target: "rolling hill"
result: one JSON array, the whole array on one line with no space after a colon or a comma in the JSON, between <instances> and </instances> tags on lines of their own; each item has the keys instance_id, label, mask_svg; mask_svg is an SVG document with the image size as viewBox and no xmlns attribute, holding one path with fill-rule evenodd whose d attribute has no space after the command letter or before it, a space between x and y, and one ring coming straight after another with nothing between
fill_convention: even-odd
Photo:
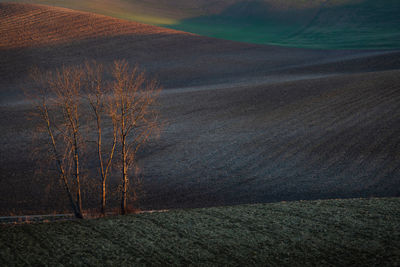
<instances>
[{"instance_id":1,"label":"rolling hill","mask_svg":"<svg viewBox=\"0 0 400 267\"><path fill-rule=\"evenodd\" d=\"M343 49L391 49L400 48L400 19L398 15L400 11L400 3L396 0L377 1L373 0L333 0L325 1L319 0L305 1L285 0L281 1L273 0L233 0L211 1L206 0L194 1L158 1L152 0L140 1L136 0L124 1L97 0L79 1L37 0L31 2L60 6L103 14L194 33L202 35L250 43L269 44L297 47Z\"/></svg>"},{"instance_id":2,"label":"rolling hill","mask_svg":"<svg viewBox=\"0 0 400 267\"><path fill-rule=\"evenodd\" d=\"M27 78L29 69L35 65L44 70L67 65L81 64L85 59L94 59L103 63L109 63L116 59L126 58L132 65L137 63L152 77L157 77L165 89L160 97L160 110L165 127L160 138L152 140L140 153L139 168L145 194L140 199L140 207L144 209L194 207L288 200L382 196L391 197L400 196L400 52L395 50L331 50L292 48L240 43L212 38L69 9L41 5L0 3L0 95L0 141L0 214L63 212L66 208L66 202L56 180L49 174L42 174L34 178L35 162L31 155L33 148L31 137L36 122L26 118L33 108L23 99L22 88L29 90L31 83ZM87 208L93 208L97 202L96 199L87 201Z\"/></svg>"},{"instance_id":3,"label":"rolling hill","mask_svg":"<svg viewBox=\"0 0 400 267\"><path fill-rule=\"evenodd\" d=\"M324 50L294 49L239 43L204 37L192 34L109 17L96 14L40 5L20 4L0 4L1 21L0 34L0 80L7 82L21 81L31 66L35 65L44 69L51 69L64 65L81 63L84 59L96 59L108 63L119 58L125 58L138 64L150 74L157 76L165 87L181 87L230 82L248 77L263 77L267 72L291 69L295 67L304 67L317 64L333 62L386 53L374 51L356 51L344 50L340 51ZM12 94L15 90L4 85L0 93ZM364 67L365 63L352 67L354 72ZM395 59L389 59L388 65L396 64Z\"/></svg>"}]
</instances>

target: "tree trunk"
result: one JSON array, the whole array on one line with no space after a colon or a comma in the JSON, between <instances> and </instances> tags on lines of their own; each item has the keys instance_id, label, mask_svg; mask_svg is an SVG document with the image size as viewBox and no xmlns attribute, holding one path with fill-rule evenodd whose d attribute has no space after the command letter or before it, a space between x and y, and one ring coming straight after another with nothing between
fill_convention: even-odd
<instances>
[{"instance_id":1,"label":"tree trunk","mask_svg":"<svg viewBox=\"0 0 400 267\"><path fill-rule=\"evenodd\" d=\"M122 139L122 170L123 186L122 190L121 209L121 214L124 215L126 214L127 210L126 211L127 205L127 183L128 179L127 174L127 162L126 147L126 143L125 136L123 136Z\"/></svg>"},{"instance_id":2,"label":"tree trunk","mask_svg":"<svg viewBox=\"0 0 400 267\"><path fill-rule=\"evenodd\" d=\"M104 217L105 216L106 202L106 180L103 179L102 184L102 192L101 209L101 213Z\"/></svg>"},{"instance_id":3,"label":"tree trunk","mask_svg":"<svg viewBox=\"0 0 400 267\"><path fill-rule=\"evenodd\" d=\"M77 207L73 199L72 193L68 184L67 178L66 178L64 169L58 155L56 144L53 133L50 126L50 119L49 119L47 107L44 107L43 112L44 110L44 117L46 121L47 125L47 130L49 135L51 139L51 142L54 154L56 158L56 162L58 167L58 170L60 174L60 178L62 179L65 189L66 189L69 200L75 216L77 218L82 219L83 217L80 211Z\"/></svg>"},{"instance_id":4,"label":"tree trunk","mask_svg":"<svg viewBox=\"0 0 400 267\"><path fill-rule=\"evenodd\" d=\"M75 174L77 186L77 193L76 204L79 215L80 214L79 218L83 218L82 211L82 200L81 195L80 180L79 161L79 153L78 148L77 135L75 131L74 136L74 152L75 170Z\"/></svg>"},{"instance_id":5,"label":"tree trunk","mask_svg":"<svg viewBox=\"0 0 400 267\"><path fill-rule=\"evenodd\" d=\"M102 151L102 133L100 120L100 116L97 109L95 111L97 124L98 136L98 140L97 144L98 154L99 163L100 171L102 182L102 186L101 205L101 212L102 216L105 216L106 196L106 178L103 164Z\"/></svg>"},{"instance_id":6,"label":"tree trunk","mask_svg":"<svg viewBox=\"0 0 400 267\"><path fill-rule=\"evenodd\" d=\"M127 179L126 174L124 174L123 187L122 197L121 204L121 214L124 215L127 213L126 206L127 208Z\"/></svg>"},{"instance_id":7,"label":"tree trunk","mask_svg":"<svg viewBox=\"0 0 400 267\"><path fill-rule=\"evenodd\" d=\"M72 208L74 213L74 216L79 219L83 219L83 217L81 213L78 209L74 201L65 176L62 174L61 173L61 178L63 181L64 186L67 192L68 197Z\"/></svg>"}]
</instances>

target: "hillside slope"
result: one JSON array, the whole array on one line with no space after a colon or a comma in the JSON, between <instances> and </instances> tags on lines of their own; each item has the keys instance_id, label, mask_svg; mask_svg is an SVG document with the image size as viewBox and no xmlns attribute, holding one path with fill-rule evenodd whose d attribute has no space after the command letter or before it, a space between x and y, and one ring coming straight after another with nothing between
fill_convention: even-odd
<instances>
[{"instance_id":1,"label":"hillside slope","mask_svg":"<svg viewBox=\"0 0 400 267\"><path fill-rule=\"evenodd\" d=\"M162 213L144 214L94 220L18 225L0 225L0 262L1 266L22 265L51 265L124 266L194 265L233 266L264 265L277 266L395 266L400 260L400 236L397 228L400 223L400 199L356 199L345 200L310 201L189 210L176 210Z\"/></svg>"},{"instance_id":2,"label":"hillside slope","mask_svg":"<svg viewBox=\"0 0 400 267\"><path fill-rule=\"evenodd\" d=\"M281 1L273 0L233 0L211 1L206 0L194 1L178 1L152 0L140 1L136 0L126 1L95 0L79 1L37 0L32 2L39 3L57 5L79 10L89 11L116 17L138 21L155 25L160 25L193 33L220 38L251 43L270 44L297 47L343 49L383 49L400 48L400 19L398 15L400 11L400 3L395 0L376 1L372 0L334 0L324 1L320 0L304 1L285 0Z\"/></svg>"},{"instance_id":3,"label":"hillside slope","mask_svg":"<svg viewBox=\"0 0 400 267\"><path fill-rule=\"evenodd\" d=\"M47 45L52 45L79 41L94 38L100 38L124 35L141 35L182 34L189 35L189 34L139 23L131 22L91 13L75 11L63 8L55 8L47 6L24 4L4 4L0 3L0 49L14 49Z\"/></svg>"},{"instance_id":4,"label":"hillside slope","mask_svg":"<svg viewBox=\"0 0 400 267\"><path fill-rule=\"evenodd\" d=\"M139 155L140 175L145 193L140 200L141 207L145 209L207 206L287 200L346 197L400 196L400 147L400 86L400 51L317 50L245 44L194 35L72 10L37 5L1 4L0 28L6 35L1 43L5 45L0 50L0 141L0 214L63 212L67 206L62 192L52 174L33 175L37 167L31 155L33 148L31 138L36 122L27 118L33 108L23 98L22 89L29 90L31 81L26 78L30 68L35 65L45 70L67 65L81 64L85 59L93 59L106 64L122 58L145 69L150 77L157 77L165 88L160 97L160 110L165 126L159 139L154 139ZM97 207L98 199L92 199L86 208Z\"/></svg>"},{"instance_id":5,"label":"hillside slope","mask_svg":"<svg viewBox=\"0 0 400 267\"><path fill-rule=\"evenodd\" d=\"M343 49L381 49L400 48L400 19L398 15L400 11L400 2L393 0L378 1L370 0L362 1L344 1L336 5L330 5L333 1L322 2L318 5L310 5L304 9L293 5L287 8L279 8L280 4L273 5L272 1L247 1L239 2L228 7L219 14L186 19L171 28L222 38L240 41L265 44L272 44L297 47Z\"/></svg>"},{"instance_id":6,"label":"hillside slope","mask_svg":"<svg viewBox=\"0 0 400 267\"><path fill-rule=\"evenodd\" d=\"M108 64L116 59L125 58L138 64L149 73L156 76L165 87L179 87L226 82L231 82L239 78L244 79L248 76L258 77L263 76L270 71L283 70L297 66L306 66L374 55L374 51L341 51L294 49L247 44L215 39L182 32L94 14L40 5L20 4L0 4L0 82L9 82L20 81L34 64L43 69L51 69L66 64L79 64L85 59L95 59ZM1 94L9 87L4 85ZM12 87L7 93L15 91Z\"/></svg>"}]
</instances>

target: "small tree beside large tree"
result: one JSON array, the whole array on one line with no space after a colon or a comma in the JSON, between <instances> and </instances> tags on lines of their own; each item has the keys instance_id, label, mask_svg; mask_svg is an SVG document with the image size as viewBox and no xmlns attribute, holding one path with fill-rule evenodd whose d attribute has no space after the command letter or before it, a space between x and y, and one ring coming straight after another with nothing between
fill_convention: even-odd
<instances>
[{"instance_id":1,"label":"small tree beside large tree","mask_svg":"<svg viewBox=\"0 0 400 267\"><path fill-rule=\"evenodd\" d=\"M83 149L84 144L82 139L80 114L82 82L84 72L81 67L64 67L54 72L48 72L41 74L37 69L32 72L32 76L36 82L37 89L31 98L35 102L38 117L41 119L38 128L47 134L50 149L48 153L49 158L55 163L57 171L67 193L68 198L74 213L77 218L83 218L82 209L81 180L81 173L80 154Z\"/></svg>"},{"instance_id":2,"label":"small tree beside large tree","mask_svg":"<svg viewBox=\"0 0 400 267\"><path fill-rule=\"evenodd\" d=\"M129 176L129 171L135 163L137 152L138 150L158 128L157 117L157 113L152 108L161 89L156 81L147 81L143 72L140 72L137 67L131 69L126 61L115 61L113 71L114 82L112 88L112 104L118 124L119 132L119 140L121 152L120 156L122 184L121 207L121 213L125 215L127 211Z\"/></svg>"},{"instance_id":3,"label":"small tree beside large tree","mask_svg":"<svg viewBox=\"0 0 400 267\"><path fill-rule=\"evenodd\" d=\"M98 167L101 180L101 214L105 217L106 209L107 179L111 171L112 164L117 143L118 124L114 110L112 98L114 97L108 83L104 81L104 70L103 65L97 63L94 61L85 63L86 77L86 96L90 105L93 117L91 118L95 120L95 130L97 137L96 144L98 163ZM112 135L109 141L109 147L104 149L103 134L103 127L111 128ZM111 121L111 123L105 124Z\"/></svg>"},{"instance_id":4,"label":"small tree beside large tree","mask_svg":"<svg viewBox=\"0 0 400 267\"><path fill-rule=\"evenodd\" d=\"M157 111L154 107L159 93L161 89L155 80L147 80L143 72L139 71L138 67L130 68L126 60L114 62L110 72L112 78L107 80L107 68L95 62L87 62L83 65L71 67L64 67L53 72L42 73L36 70L32 76L36 82L36 90L30 97L35 102L40 127L47 136L46 141L50 148L48 155L52 162L56 165L58 174L63 184L71 206L77 218L83 218L81 187L81 170L88 167L82 165L81 158L82 151L87 148L86 143L95 137L97 159L89 159L98 163L98 173L101 183L101 202L100 209L103 216L106 212L106 197L108 177L111 175L112 165L119 166L121 181L121 191L120 208L121 214L126 214L129 200L129 184L132 170L135 170L136 156L139 149L159 127L157 116ZM116 158L117 150L120 156ZM88 129L83 132L82 127ZM104 134L105 130L110 134ZM86 114L89 109L90 114Z\"/></svg>"}]
</instances>

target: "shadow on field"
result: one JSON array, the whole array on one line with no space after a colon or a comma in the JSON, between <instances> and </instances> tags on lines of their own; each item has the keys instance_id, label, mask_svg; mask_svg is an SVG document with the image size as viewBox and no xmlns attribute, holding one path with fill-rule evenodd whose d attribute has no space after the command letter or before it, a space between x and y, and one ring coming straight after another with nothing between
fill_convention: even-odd
<instances>
[{"instance_id":1,"label":"shadow on field","mask_svg":"<svg viewBox=\"0 0 400 267\"><path fill-rule=\"evenodd\" d=\"M34 64L43 70L52 70L61 66L81 64L84 59L94 59L105 64L124 58L146 70L149 76L156 77L165 88L160 97L160 115L165 125L159 139L153 139L139 153L139 164L143 193L138 204L143 209L162 209L323 198L386 196L400 196L400 72L400 53L396 51L327 50L277 47L240 43L195 35L94 16L92 21L105 23L89 32L70 30L65 40L46 32L36 33L47 37L41 46L32 41L36 36L27 31L20 40L11 38L10 46L27 48L0 50L0 85L1 90L0 117L0 214L68 213L67 200L57 178L47 173L34 176L36 159L31 157L33 149L45 143L43 139L33 143L32 138L36 121L27 119L33 108L22 98L22 88L29 89L30 83L26 78L28 69ZM61 25L44 25L61 30L63 21L75 21L77 29L89 21L87 15L35 6L43 20L25 21L33 28L39 27L51 13ZM93 38L99 33L114 33L115 29L126 29L130 27L132 33ZM13 19L6 27L11 36L19 36ZM85 200L87 210L98 206L98 198ZM117 207L115 194L109 198L110 207ZM111 181L111 187L120 183L115 176Z\"/></svg>"}]
</instances>

